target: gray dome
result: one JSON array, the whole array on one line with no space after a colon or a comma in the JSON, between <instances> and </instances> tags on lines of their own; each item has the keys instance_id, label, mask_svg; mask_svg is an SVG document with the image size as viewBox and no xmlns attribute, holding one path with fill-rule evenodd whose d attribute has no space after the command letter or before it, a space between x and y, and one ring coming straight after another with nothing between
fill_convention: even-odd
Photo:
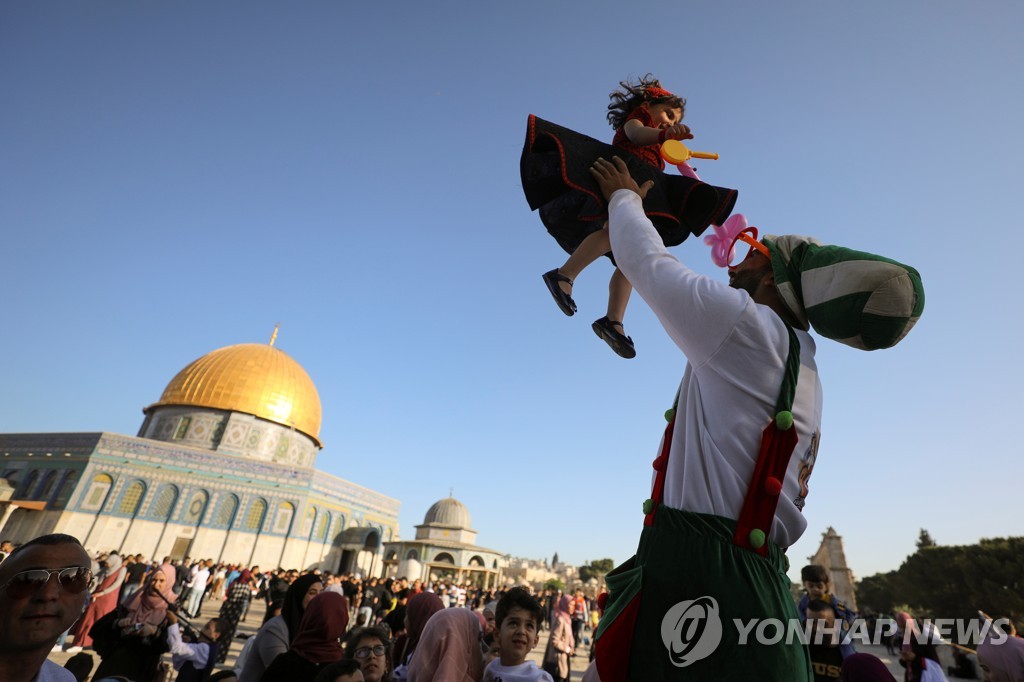
<instances>
[{"instance_id":1,"label":"gray dome","mask_svg":"<svg viewBox=\"0 0 1024 682\"><path fill-rule=\"evenodd\" d=\"M470 529L471 521L469 512L465 505L452 497L448 497L441 500L432 505L427 511L423 522L423 526L438 526L462 529Z\"/></svg>"}]
</instances>

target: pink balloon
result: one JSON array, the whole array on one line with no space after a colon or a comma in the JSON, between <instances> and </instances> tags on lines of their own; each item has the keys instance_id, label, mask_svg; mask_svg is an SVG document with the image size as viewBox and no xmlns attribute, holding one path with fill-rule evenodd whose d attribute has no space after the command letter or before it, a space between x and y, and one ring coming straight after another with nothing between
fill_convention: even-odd
<instances>
[{"instance_id":1,"label":"pink balloon","mask_svg":"<svg viewBox=\"0 0 1024 682\"><path fill-rule=\"evenodd\" d=\"M714 235L704 236L704 243L712 248L711 258L714 264L720 267L728 267L735 257L735 244L736 236L748 228L747 221L743 214L734 214L721 225L713 225Z\"/></svg>"},{"instance_id":2,"label":"pink balloon","mask_svg":"<svg viewBox=\"0 0 1024 682\"><path fill-rule=\"evenodd\" d=\"M692 179L700 180L699 176L698 176L694 170L686 161L676 164L676 166L682 176L693 178Z\"/></svg>"}]
</instances>

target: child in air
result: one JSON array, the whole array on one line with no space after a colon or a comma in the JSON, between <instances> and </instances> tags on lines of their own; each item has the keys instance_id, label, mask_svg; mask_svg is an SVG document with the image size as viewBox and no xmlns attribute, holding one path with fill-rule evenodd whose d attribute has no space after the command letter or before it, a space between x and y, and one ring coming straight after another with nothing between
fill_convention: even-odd
<instances>
[{"instance_id":1,"label":"child in air","mask_svg":"<svg viewBox=\"0 0 1024 682\"><path fill-rule=\"evenodd\" d=\"M580 168L588 166L600 156L618 155L626 161L640 186L649 178L656 183L645 202L645 212L651 217L667 245L677 245L690 234L700 234L711 222L719 224L728 216L736 199L736 191L705 185L692 173L687 176L666 176L659 146L668 139L681 140L693 138L689 128L682 123L686 100L663 88L658 80L649 74L636 82L624 81L610 96L607 119L616 131L611 148L595 140L531 116L522 161L523 187L532 208L539 209L543 223L570 256L563 265L542 275L545 284L561 311L571 317L577 310L572 294L574 280L588 265L611 250L607 228L607 207L589 177L581 177ZM594 332L623 358L636 357L635 346L622 325L632 287L617 267L610 280L607 314L593 323Z\"/></svg>"}]
</instances>

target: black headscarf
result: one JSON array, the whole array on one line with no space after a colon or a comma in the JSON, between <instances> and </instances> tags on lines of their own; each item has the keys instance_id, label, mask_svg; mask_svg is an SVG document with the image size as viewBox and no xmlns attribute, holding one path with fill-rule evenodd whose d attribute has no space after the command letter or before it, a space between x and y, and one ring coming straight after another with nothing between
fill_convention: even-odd
<instances>
[{"instance_id":1,"label":"black headscarf","mask_svg":"<svg viewBox=\"0 0 1024 682\"><path fill-rule=\"evenodd\" d=\"M300 576L289 586L285 596L281 614L289 633L289 642L294 639L299 630L299 625L304 612L303 603L304 596L310 587L317 582L321 582L320 577L312 573L308 573Z\"/></svg>"}]
</instances>

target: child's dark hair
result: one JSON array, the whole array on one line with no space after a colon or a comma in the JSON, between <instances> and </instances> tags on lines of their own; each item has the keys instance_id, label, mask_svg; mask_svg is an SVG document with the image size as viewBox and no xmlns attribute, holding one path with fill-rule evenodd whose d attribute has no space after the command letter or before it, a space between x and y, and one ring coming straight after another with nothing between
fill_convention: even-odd
<instances>
[{"instance_id":1,"label":"child's dark hair","mask_svg":"<svg viewBox=\"0 0 1024 682\"><path fill-rule=\"evenodd\" d=\"M666 94L648 92L651 88L663 89L658 79L654 78L649 72L635 83L628 81L620 81L621 89L614 91L609 95L611 102L608 106L607 120L616 131L624 125L629 115L638 107L647 102L651 104L668 104L674 108L678 108L685 114L686 99L670 93Z\"/></svg>"},{"instance_id":2,"label":"child's dark hair","mask_svg":"<svg viewBox=\"0 0 1024 682\"><path fill-rule=\"evenodd\" d=\"M545 620L545 611L539 600L530 594L524 587L514 587L506 592L498 602L495 611L495 627L500 628L503 621L513 607L518 607L530 613L535 619L538 629Z\"/></svg>"},{"instance_id":3,"label":"child's dark hair","mask_svg":"<svg viewBox=\"0 0 1024 682\"><path fill-rule=\"evenodd\" d=\"M805 566L801 570L801 578L802 582L822 582L828 585L829 581L828 574L824 566L813 564Z\"/></svg>"},{"instance_id":4,"label":"child's dark hair","mask_svg":"<svg viewBox=\"0 0 1024 682\"><path fill-rule=\"evenodd\" d=\"M214 630L218 635L222 635L226 630L226 624L219 618L210 618L209 624L212 624Z\"/></svg>"}]
</instances>

